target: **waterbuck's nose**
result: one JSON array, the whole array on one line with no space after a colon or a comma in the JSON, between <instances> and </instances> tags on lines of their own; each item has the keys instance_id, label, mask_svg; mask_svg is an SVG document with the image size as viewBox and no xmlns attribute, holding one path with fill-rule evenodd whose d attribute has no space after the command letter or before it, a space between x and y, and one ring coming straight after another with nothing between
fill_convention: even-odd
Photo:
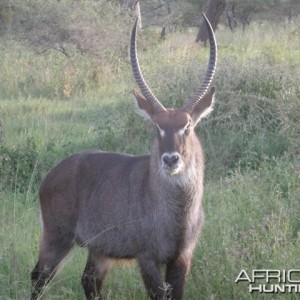
<instances>
[{"instance_id":1,"label":"waterbuck's nose","mask_svg":"<svg viewBox=\"0 0 300 300\"><path fill-rule=\"evenodd\" d=\"M162 155L162 159L163 163L169 167L172 167L177 164L180 158L179 154L177 153L165 153Z\"/></svg>"}]
</instances>

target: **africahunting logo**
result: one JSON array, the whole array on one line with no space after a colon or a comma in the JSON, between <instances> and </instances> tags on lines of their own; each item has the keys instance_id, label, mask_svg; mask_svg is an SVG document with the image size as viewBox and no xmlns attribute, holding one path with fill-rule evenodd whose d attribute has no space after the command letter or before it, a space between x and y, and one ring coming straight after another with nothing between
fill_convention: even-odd
<instances>
[{"instance_id":1,"label":"africahunting logo","mask_svg":"<svg viewBox=\"0 0 300 300\"><path fill-rule=\"evenodd\" d=\"M234 283L241 284L248 284L248 289L250 293L263 293L267 294L294 293L300 293L300 269L283 270L269 269L256 269L249 272L245 270L241 270L236 279Z\"/></svg>"}]
</instances>

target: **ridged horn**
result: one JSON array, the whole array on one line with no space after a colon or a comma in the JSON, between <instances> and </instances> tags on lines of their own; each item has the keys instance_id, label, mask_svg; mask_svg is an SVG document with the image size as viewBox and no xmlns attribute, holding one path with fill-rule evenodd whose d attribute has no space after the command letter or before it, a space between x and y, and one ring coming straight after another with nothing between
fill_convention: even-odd
<instances>
[{"instance_id":1,"label":"ridged horn","mask_svg":"<svg viewBox=\"0 0 300 300\"><path fill-rule=\"evenodd\" d=\"M182 108L183 110L188 112L192 112L197 103L201 100L206 93L210 86L211 82L212 82L216 67L217 59L217 45L215 36L211 25L209 21L204 13L202 13L207 28L209 40L210 48L210 56L209 60L205 77L201 83L201 84L199 88L191 98L189 98Z\"/></svg>"},{"instance_id":2,"label":"ridged horn","mask_svg":"<svg viewBox=\"0 0 300 300\"><path fill-rule=\"evenodd\" d=\"M155 111L156 112L163 111L167 110L165 108L155 96L147 84L144 78L140 68L137 55L136 38L137 29L138 17L134 25L131 33L130 50L130 55L131 65L134 77L143 95L146 99L147 101L151 102Z\"/></svg>"}]
</instances>

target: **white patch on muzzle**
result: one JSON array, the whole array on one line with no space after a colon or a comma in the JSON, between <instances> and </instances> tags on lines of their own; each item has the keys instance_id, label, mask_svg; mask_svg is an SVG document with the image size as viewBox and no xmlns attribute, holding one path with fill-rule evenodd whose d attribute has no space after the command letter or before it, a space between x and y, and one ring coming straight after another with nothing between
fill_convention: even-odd
<instances>
[{"instance_id":1,"label":"white patch on muzzle","mask_svg":"<svg viewBox=\"0 0 300 300\"><path fill-rule=\"evenodd\" d=\"M169 174L172 175L178 174L182 169L184 164L180 155L178 152L166 152L162 154L161 159L161 166L164 171Z\"/></svg>"}]
</instances>

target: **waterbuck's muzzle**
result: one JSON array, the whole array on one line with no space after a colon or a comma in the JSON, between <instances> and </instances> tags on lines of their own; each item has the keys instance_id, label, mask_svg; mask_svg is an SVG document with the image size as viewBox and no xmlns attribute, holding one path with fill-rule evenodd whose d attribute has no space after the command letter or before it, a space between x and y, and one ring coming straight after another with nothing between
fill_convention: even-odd
<instances>
[{"instance_id":1,"label":"waterbuck's muzzle","mask_svg":"<svg viewBox=\"0 0 300 300\"><path fill-rule=\"evenodd\" d=\"M163 153L161 157L162 168L168 173L172 175L178 173L181 169L183 164L182 159L179 153L177 152L171 152L173 153L165 152L167 153Z\"/></svg>"}]
</instances>

